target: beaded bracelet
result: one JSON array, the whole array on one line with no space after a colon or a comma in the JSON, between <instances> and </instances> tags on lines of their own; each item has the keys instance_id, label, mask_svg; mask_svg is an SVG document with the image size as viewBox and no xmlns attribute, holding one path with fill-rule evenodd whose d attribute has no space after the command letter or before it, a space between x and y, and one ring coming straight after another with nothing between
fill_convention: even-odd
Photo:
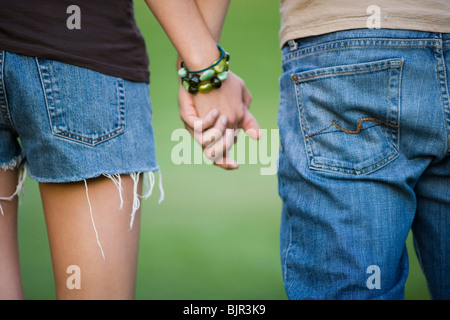
<instances>
[{"instance_id":1,"label":"beaded bracelet","mask_svg":"<svg viewBox=\"0 0 450 320\"><path fill-rule=\"evenodd\" d=\"M190 70L185 67L183 62L181 62L181 67L178 71L178 74L181 78L182 84L187 91L193 94L198 92L205 93L210 91L215 88L217 89L221 87L223 81L227 79L228 74L229 64L230 55L221 47L218 44L217 46L221 54L220 58L217 60L210 66L204 69L195 71Z\"/></svg>"}]
</instances>

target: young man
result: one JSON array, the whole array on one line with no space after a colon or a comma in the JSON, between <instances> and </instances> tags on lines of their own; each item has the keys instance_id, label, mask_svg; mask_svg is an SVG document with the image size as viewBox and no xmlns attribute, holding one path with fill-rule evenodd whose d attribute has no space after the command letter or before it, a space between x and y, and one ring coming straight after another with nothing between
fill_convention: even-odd
<instances>
[{"instance_id":1,"label":"young man","mask_svg":"<svg viewBox=\"0 0 450 320\"><path fill-rule=\"evenodd\" d=\"M280 45L282 49L283 65L278 122L280 130L281 144L279 159L279 193L283 202L280 244L283 278L289 299L404 299L404 283L408 274L408 256L405 242L411 228L414 235L414 243L433 299L450 299L450 151L450 96L449 92L450 42L450 3L446 0L363 1L359 0L331 1L281 0L281 18ZM189 108L189 98L181 100L182 111Z\"/></svg>"}]
</instances>

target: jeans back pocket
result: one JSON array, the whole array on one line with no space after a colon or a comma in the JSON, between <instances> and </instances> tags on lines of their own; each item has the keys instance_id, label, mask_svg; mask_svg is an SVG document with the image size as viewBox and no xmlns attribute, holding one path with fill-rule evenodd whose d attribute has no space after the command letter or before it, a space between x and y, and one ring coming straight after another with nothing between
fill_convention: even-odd
<instances>
[{"instance_id":1,"label":"jeans back pocket","mask_svg":"<svg viewBox=\"0 0 450 320\"><path fill-rule=\"evenodd\" d=\"M125 99L124 80L88 69L70 65L56 61L38 58L38 65L45 94L52 133L57 136L90 145L96 145L117 136L125 131Z\"/></svg>"},{"instance_id":2,"label":"jeans back pocket","mask_svg":"<svg viewBox=\"0 0 450 320\"><path fill-rule=\"evenodd\" d=\"M310 169L338 172L356 175L367 174L380 168L394 160L398 155L400 104L401 72L403 63L403 59L391 59L380 61L315 69L298 73L292 75L295 87L300 117L300 123L307 153Z\"/></svg>"}]
</instances>

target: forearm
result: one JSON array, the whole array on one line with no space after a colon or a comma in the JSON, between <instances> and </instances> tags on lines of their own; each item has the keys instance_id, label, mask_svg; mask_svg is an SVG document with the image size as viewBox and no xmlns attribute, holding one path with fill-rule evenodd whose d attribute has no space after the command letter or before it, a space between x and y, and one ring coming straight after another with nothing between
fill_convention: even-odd
<instances>
[{"instance_id":1,"label":"forearm","mask_svg":"<svg viewBox=\"0 0 450 320\"><path fill-rule=\"evenodd\" d=\"M199 11L211 34L218 45L221 38L223 27L227 13L230 2L230 0L195 0ZM182 60L180 56L178 56L177 63L177 68L179 68Z\"/></svg>"},{"instance_id":2,"label":"forearm","mask_svg":"<svg viewBox=\"0 0 450 320\"><path fill-rule=\"evenodd\" d=\"M147 4L166 33L182 59L191 70L201 69L207 66L219 57L216 41L201 14L195 0L146 0Z\"/></svg>"},{"instance_id":3,"label":"forearm","mask_svg":"<svg viewBox=\"0 0 450 320\"><path fill-rule=\"evenodd\" d=\"M195 0L196 3L201 14L213 37L217 43L220 43L220 40L225 19L228 9L231 0Z\"/></svg>"}]
</instances>

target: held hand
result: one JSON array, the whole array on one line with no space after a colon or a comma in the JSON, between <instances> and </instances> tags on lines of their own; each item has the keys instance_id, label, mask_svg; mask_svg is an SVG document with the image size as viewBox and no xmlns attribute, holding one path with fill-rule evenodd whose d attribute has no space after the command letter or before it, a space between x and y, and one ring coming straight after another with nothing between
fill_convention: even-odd
<instances>
[{"instance_id":1,"label":"held hand","mask_svg":"<svg viewBox=\"0 0 450 320\"><path fill-rule=\"evenodd\" d=\"M232 74L231 77L225 81L220 89L209 92L205 94L199 93L195 95L191 95L180 85L179 94L180 115L187 129L201 145L206 156L214 161L214 164L225 169L234 169L238 168L238 163L231 161L226 157L228 152L235 142L236 134L241 127L248 135L254 139L259 139L259 126L256 120L248 110L251 100L251 96L240 78Z\"/></svg>"},{"instance_id":2,"label":"held hand","mask_svg":"<svg viewBox=\"0 0 450 320\"><path fill-rule=\"evenodd\" d=\"M241 128L248 132L249 136L255 139L258 139L259 133L259 126L256 120L250 112L249 108L252 100L252 96L246 87L244 81L232 72L228 70L228 78L223 83L221 88L213 90L205 94L199 93L192 96L196 108L198 113L201 117L213 109L217 109L222 114L226 116L228 120L227 128L236 129L240 129Z\"/></svg>"},{"instance_id":3,"label":"held hand","mask_svg":"<svg viewBox=\"0 0 450 320\"><path fill-rule=\"evenodd\" d=\"M225 115L220 115L217 109L210 110L202 119L198 114L191 95L180 85L179 93L180 116L185 125L185 128L192 134L194 138L201 146L206 156L213 161L214 164L228 170L234 169L238 169L238 164L227 159L227 151L234 145L234 136L232 130L227 129L228 120Z\"/></svg>"}]
</instances>

